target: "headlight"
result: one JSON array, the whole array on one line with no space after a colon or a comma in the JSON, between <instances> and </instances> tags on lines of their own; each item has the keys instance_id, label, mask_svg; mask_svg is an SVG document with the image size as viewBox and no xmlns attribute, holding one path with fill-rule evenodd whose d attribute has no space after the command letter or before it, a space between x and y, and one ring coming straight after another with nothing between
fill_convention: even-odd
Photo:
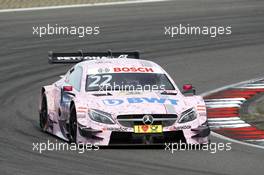
<instances>
[{"instance_id":1,"label":"headlight","mask_svg":"<svg viewBox=\"0 0 264 175\"><path fill-rule=\"evenodd\" d=\"M94 109L93 109L89 111L89 115L91 119L97 122L108 124L113 124L115 123L112 118L111 115L111 114L98 110Z\"/></svg>"},{"instance_id":2,"label":"headlight","mask_svg":"<svg viewBox=\"0 0 264 175\"><path fill-rule=\"evenodd\" d=\"M179 118L179 123L185 123L196 119L197 118L197 114L194 108L191 108L187 110L182 113L180 119Z\"/></svg>"}]
</instances>

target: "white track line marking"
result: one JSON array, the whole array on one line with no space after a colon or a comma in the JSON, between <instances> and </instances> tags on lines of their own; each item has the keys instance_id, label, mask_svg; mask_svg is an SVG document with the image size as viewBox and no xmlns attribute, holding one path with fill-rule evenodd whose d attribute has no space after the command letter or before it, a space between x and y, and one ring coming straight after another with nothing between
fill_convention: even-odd
<instances>
[{"instance_id":1,"label":"white track line marking","mask_svg":"<svg viewBox=\"0 0 264 175\"><path fill-rule=\"evenodd\" d=\"M212 102L205 102L207 106L208 105L212 105L217 104L219 105L224 104L222 105L231 104L241 104L244 102L238 101L214 101Z\"/></svg>"},{"instance_id":2,"label":"white track line marking","mask_svg":"<svg viewBox=\"0 0 264 175\"><path fill-rule=\"evenodd\" d=\"M217 88L217 89L202 93L202 94L199 95L204 96L209 96L207 95L211 94L227 89L232 87L233 88L238 87L236 86L241 86L242 84L251 83L249 82L253 83L254 82L263 80L264 78L257 78L255 79L244 81L237 83L221 87L222 88Z\"/></svg>"},{"instance_id":3,"label":"white track line marking","mask_svg":"<svg viewBox=\"0 0 264 175\"><path fill-rule=\"evenodd\" d=\"M242 124L246 124L246 122L242 120L236 120L234 121L211 121L208 123L212 125L210 126L221 125L233 125Z\"/></svg>"},{"instance_id":4,"label":"white track line marking","mask_svg":"<svg viewBox=\"0 0 264 175\"><path fill-rule=\"evenodd\" d=\"M170 1L168 0L132 0L134 1L130 1L114 2L103 3L85 4L67 5L54 6L40 7L24 8L10 9L6 9L0 10L0 14L2 12L12 12L29 11L41 10L58 9L70 8L87 7L103 6L120 5L130 4L141 3L159 2Z\"/></svg>"},{"instance_id":5,"label":"white track line marking","mask_svg":"<svg viewBox=\"0 0 264 175\"><path fill-rule=\"evenodd\" d=\"M264 139L260 139L258 140L247 140L245 141L252 142L263 142L264 144Z\"/></svg>"},{"instance_id":6,"label":"white track line marking","mask_svg":"<svg viewBox=\"0 0 264 175\"><path fill-rule=\"evenodd\" d=\"M264 83L254 83L250 84L247 84L247 86L263 86L264 88Z\"/></svg>"},{"instance_id":7,"label":"white track line marking","mask_svg":"<svg viewBox=\"0 0 264 175\"><path fill-rule=\"evenodd\" d=\"M236 128L247 127L252 126L246 123L243 124L243 123L240 124L228 124L222 125L224 124L218 125L210 125L209 127L213 129L228 128Z\"/></svg>"},{"instance_id":8,"label":"white track line marking","mask_svg":"<svg viewBox=\"0 0 264 175\"><path fill-rule=\"evenodd\" d=\"M242 120L238 117L229 117L227 118L208 118L208 121L227 121L238 120Z\"/></svg>"},{"instance_id":9,"label":"white track line marking","mask_svg":"<svg viewBox=\"0 0 264 175\"><path fill-rule=\"evenodd\" d=\"M223 98L219 99L205 99L205 102L209 102L220 101L246 101L246 99L244 98Z\"/></svg>"},{"instance_id":10,"label":"white track line marking","mask_svg":"<svg viewBox=\"0 0 264 175\"><path fill-rule=\"evenodd\" d=\"M241 106L237 104L222 104L220 105L214 104L212 105L207 105L208 108L229 108L234 107L238 108Z\"/></svg>"},{"instance_id":11,"label":"white track line marking","mask_svg":"<svg viewBox=\"0 0 264 175\"><path fill-rule=\"evenodd\" d=\"M264 87L264 86L243 86L245 87L241 86L239 87L234 87L240 89L242 88L245 89L263 89Z\"/></svg>"}]
</instances>

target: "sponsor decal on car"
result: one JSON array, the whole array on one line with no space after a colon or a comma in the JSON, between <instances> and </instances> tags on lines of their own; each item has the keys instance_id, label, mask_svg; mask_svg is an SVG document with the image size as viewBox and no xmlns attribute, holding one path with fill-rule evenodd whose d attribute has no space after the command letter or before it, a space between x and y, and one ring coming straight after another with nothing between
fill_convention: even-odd
<instances>
[{"instance_id":1,"label":"sponsor decal on car","mask_svg":"<svg viewBox=\"0 0 264 175\"><path fill-rule=\"evenodd\" d=\"M151 68L143 67L116 67L112 69L115 71L113 72L137 72L148 73L153 72L155 71Z\"/></svg>"},{"instance_id":2,"label":"sponsor decal on car","mask_svg":"<svg viewBox=\"0 0 264 175\"><path fill-rule=\"evenodd\" d=\"M134 133L139 133L137 134L144 133L162 133L163 129L162 130L162 125L135 125L134 128Z\"/></svg>"},{"instance_id":3,"label":"sponsor decal on car","mask_svg":"<svg viewBox=\"0 0 264 175\"><path fill-rule=\"evenodd\" d=\"M191 126L189 125L182 125L184 126L180 126L174 127L176 131L177 130L190 129L191 129Z\"/></svg>"},{"instance_id":4,"label":"sponsor decal on car","mask_svg":"<svg viewBox=\"0 0 264 175\"><path fill-rule=\"evenodd\" d=\"M96 60L107 59L111 59L111 57L109 56L83 56L85 57L81 56L60 56L53 58L60 61L75 61L90 60ZM122 55L120 55L116 58L128 58L128 55L124 55L126 54Z\"/></svg>"},{"instance_id":5,"label":"sponsor decal on car","mask_svg":"<svg viewBox=\"0 0 264 175\"><path fill-rule=\"evenodd\" d=\"M112 131L124 131L125 132L129 130L129 128L119 127L118 128L114 127L108 127L104 129L107 129L105 130Z\"/></svg>"},{"instance_id":6,"label":"sponsor decal on car","mask_svg":"<svg viewBox=\"0 0 264 175\"><path fill-rule=\"evenodd\" d=\"M166 98L151 98L144 97L140 98L128 98L124 100L122 99L107 99L103 100L103 103L106 105L110 106L114 106L122 104L126 101L127 102L130 104L139 103L149 103L166 104L176 105L178 104L178 100Z\"/></svg>"},{"instance_id":7,"label":"sponsor decal on car","mask_svg":"<svg viewBox=\"0 0 264 175\"><path fill-rule=\"evenodd\" d=\"M98 73L109 73L110 71L110 69L108 68L99 68L98 71Z\"/></svg>"}]
</instances>

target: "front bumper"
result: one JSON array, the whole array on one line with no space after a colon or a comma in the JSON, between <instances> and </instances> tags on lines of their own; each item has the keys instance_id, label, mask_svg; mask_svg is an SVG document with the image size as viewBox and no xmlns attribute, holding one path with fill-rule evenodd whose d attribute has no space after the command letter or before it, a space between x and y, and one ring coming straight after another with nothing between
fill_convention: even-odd
<instances>
[{"instance_id":1,"label":"front bumper","mask_svg":"<svg viewBox=\"0 0 264 175\"><path fill-rule=\"evenodd\" d=\"M203 125L199 127L194 129L191 129L191 131L196 132L198 133L194 135L193 134L192 138L199 138L208 137L210 134L210 129L208 125Z\"/></svg>"},{"instance_id":2,"label":"front bumper","mask_svg":"<svg viewBox=\"0 0 264 175\"><path fill-rule=\"evenodd\" d=\"M101 130L91 129L93 128L78 127L79 134L83 137L91 139L99 140L103 140L105 138L99 137L96 135L103 132Z\"/></svg>"},{"instance_id":3,"label":"front bumper","mask_svg":"<svg viewBox=\"0 0 264 175\"><path fill-rule=\"evenodd\" d=\"M190 144L204 144L208 143L209 138L208 137L210 133L210 129L207 125L203 125L199 127L194 129L189 129L173 131L164 131L163 133L155 134L136 134L133 132L118 131L98 130L90 128L83 128L79 127L78 132L79 137L78 142L93 143L104 146L113 145L131 145L129 144L138 145L152 145L168 143L184 142Z\"/></svg>"}]
</instances>

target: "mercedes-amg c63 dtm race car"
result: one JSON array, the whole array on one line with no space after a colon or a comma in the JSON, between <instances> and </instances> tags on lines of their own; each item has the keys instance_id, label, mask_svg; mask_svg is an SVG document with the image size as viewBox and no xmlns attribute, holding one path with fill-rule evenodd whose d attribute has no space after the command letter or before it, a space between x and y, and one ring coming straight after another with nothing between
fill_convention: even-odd
<instances>
[{"instance_id":1,"label":"mercedes-amg c63 dtm race car","mask_svg":"<svg viewBox=\"0 0 264 175\"><path fill-rule=\"evenodd\" d=\"M50 53L49 58L49 63L77 63L64 75L57 81L50 85L44 86L41 89L39 109L39 114L40 126L43 131L50 133L70 142L96 144L101 146L127 144L160 144L168 142L176 142L180 141L190 144L208 144L210 131L207 122L207 118L205 102L201 96L196 96L194 88L189 84L184 85L182 93L170 76L158 65L151 61L139 59L139 52L100 52L84 53L80 51L75 53Z\"/></svg>"}]
</instances>

